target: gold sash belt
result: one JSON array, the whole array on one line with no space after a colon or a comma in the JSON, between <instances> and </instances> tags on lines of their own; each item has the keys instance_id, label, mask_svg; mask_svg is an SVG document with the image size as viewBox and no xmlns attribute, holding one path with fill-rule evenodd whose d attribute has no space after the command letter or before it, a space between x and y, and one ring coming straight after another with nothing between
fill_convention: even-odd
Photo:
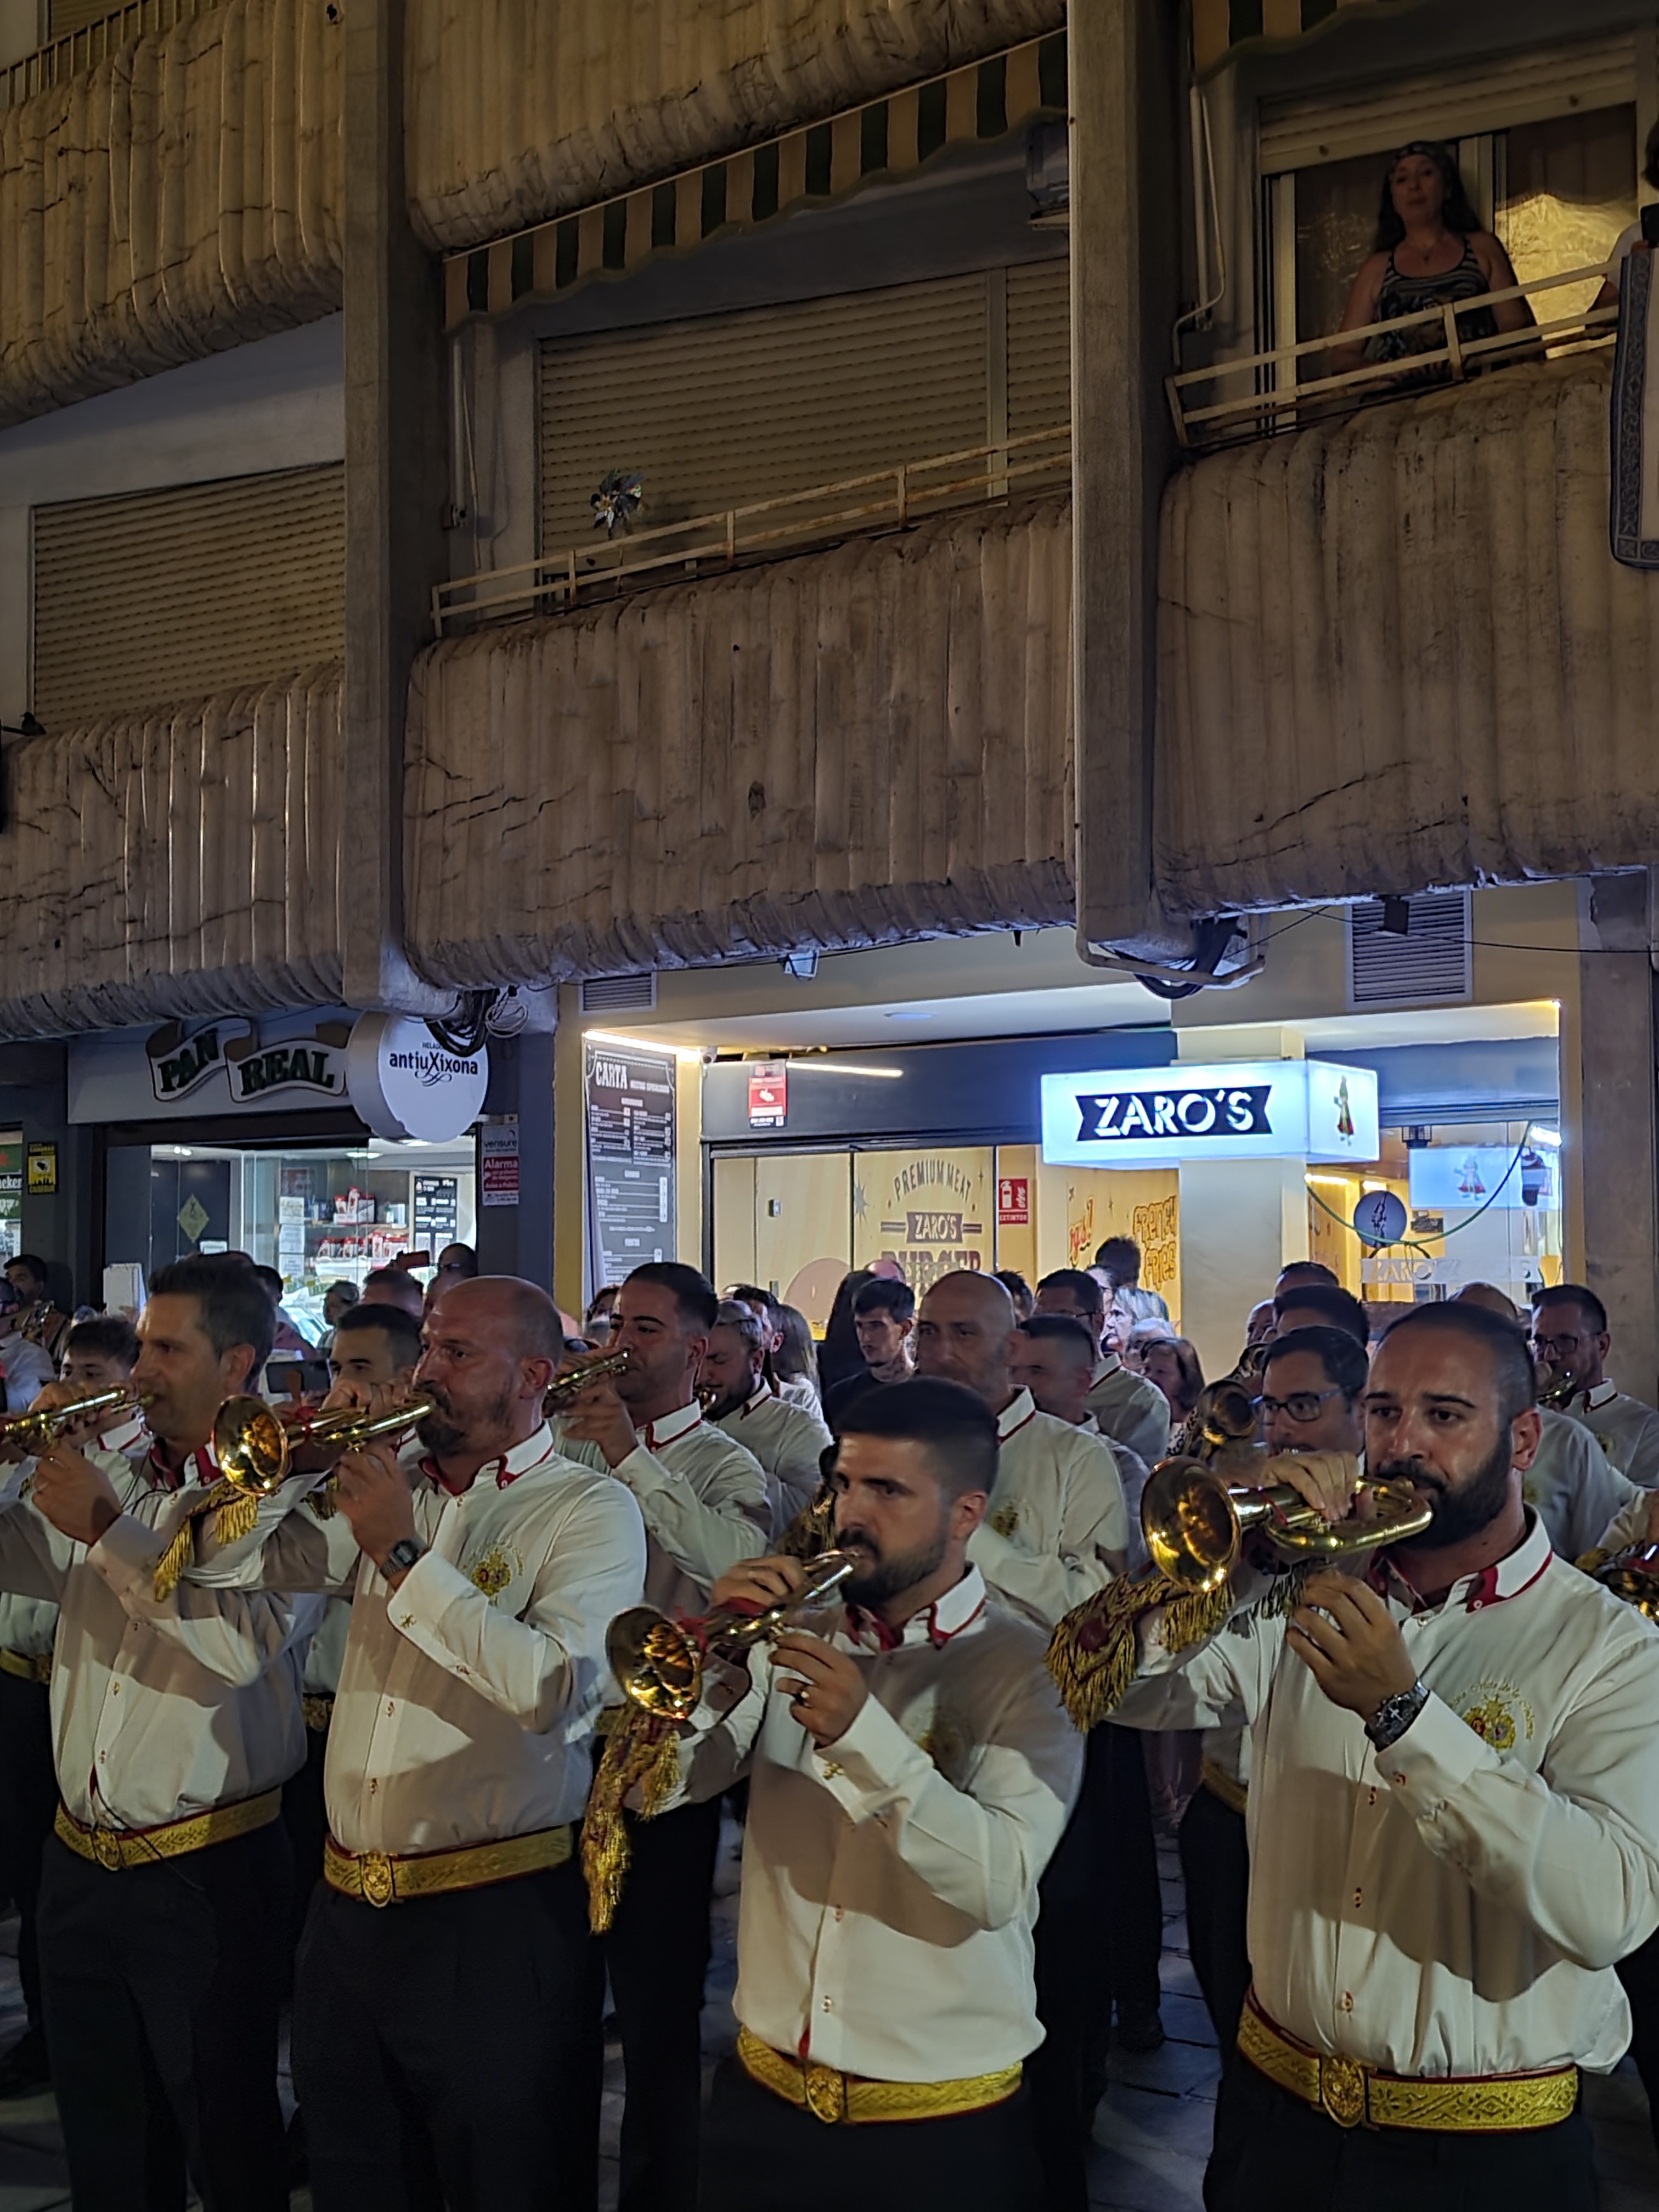
<instances>
[{"instance_id":1,"label":"gold sash belt","mask_svg":"<svg viewBox=\"0 0 1659 2212\"><path fill-rule=\"evenodd\" d=\"M1241 1815L1246 1813L1248 1803L1248 1786L1237 1780L1216 1761L1207 1757L1201 1763L1201 1781L1203 1785L1233 1811Z\"/></svg>"},{"instance_id":2,"label":"gold sash belt","mask_svg":"<svg viewBox=\"0 0 1659 2212\"><path fill-rule=\"evenodd\" d=\"M55 1833L76 1854L108 1870L126 1869L186 1855L256 1831L276 1821L280 1815L281 1790L275 1790L250 1800L211 1808L173 1822L144 1829L118 1829L82 1825L60 1804L55 1818Z\"/></svg>"},{"instance_id":3,"label":"gold sash belt","mask_svg":"<svg viewBox=\"0 0 1659 2212\"><path fill-rule=\"evenodd\" d=\"M1483 2133L1528 2130L1557 2124L1572 2113L1578 2096L1578 2069L1571 2066L1539 2072L1486 2077L1407 2078L1374 2069L1349 2057L1320 2056L1293 2039L1261 2012L1251 1996L1241 2021L1237 2046L1242 2056L1277 2086L1324 2112L1340 2126Z\"/></svg>"},{"instance_id":4,"label":"gold sash belt","mask_svg":"<svg viewBox=\"0 0 1659 2212\"><path fill-rule=\"evenodd\" d=\"M562 1864L573 1856L573 1830L568 1826L438 1852L403 1856L346 1852L331 1836L325 1839L323 1871L325 1882L337 1892L378 1907L441 1893L474 1889Z\"/></svg>"},{"instance_id":5,"label":"gold sash belt","mask_svg":"<svg viewBox=\"0 0 1659 2212\"><path fill-rule=\"evenodd\" d=\"M16 1678L49 1686L52 1675L52 1658L51 1653L37 1656L25 1655L7 1648L0 1648L0 1670Z\"/></svg>"},{"instance_id":6,"label":"gold sash belt","mask_svg":"<svg viewBox=\"0 0 1659 2212\"><path fill-rule=\"evenodd\" d=\"M304 1692L301 1698L302 1712L305 1726L308 1733L323 1735L327 1733L331 1725L335 1700L333 1693Z\"/></svg>"},{"instance_id":7,"label":"gold sash belt","mask_svg":"<svg viewBox=\"0 0 1659 2212\"><path fill-rule=\"evenodd\" d=\"M745 2070L759 2084L827 2123L865 2124L942 2118L974 2112L1005 2100L1020 2087L1023 2069L1018 2063L994 2074L939 2082L890 2082L846 2075L832 2068L780 2052L740 2027L736 2052Z\"/></svg>"}]
</instances>

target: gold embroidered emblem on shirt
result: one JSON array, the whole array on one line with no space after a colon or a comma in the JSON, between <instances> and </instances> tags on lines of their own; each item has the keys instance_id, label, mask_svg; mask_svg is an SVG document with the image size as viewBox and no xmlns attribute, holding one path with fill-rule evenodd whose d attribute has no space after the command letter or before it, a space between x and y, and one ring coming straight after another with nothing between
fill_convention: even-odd
<instances>
[{"instance_id":1,"label":"gold embroidered emblem on shirt","mask_svg":"<svg viewBox=\"0 0 1659 2212\"><path fill-rule=\"evenodd\" d=\"M994 1532L1006 1539L1012 1537L1018 1525L1020 1517L1020 1504L1018 1499L1011 1499L998 1507L991 1516L990 1523Z\"/></svg>"},{"instance_id":2,"label":"gold embroidered emblem on shirt","mask_svg":"<svg viewBox=\"0 0 1659 2212\"><path fill-rule=\"evenodd\" d=\"M470 1580L493 1602L523 1571L523 1562L514 1552L497 1545L482 1555L468 1570Z\"/></svg>"},{"instance_id":3,"label":"gold embroidered emblem on shirt","mask_svg":"<svg viewBox=\"0 0 1659 2212\"><path fill-rule=\"evenodd\" d=\"M1512 1684L1483 1680L1468 1694L1473 1701L1462 1715L1466 1723L1495 1751L1503 1753L1514 1750L1523 1735L1529 1741L1536 1732L1533 1710Z\"/></svg>"}]
</instances>

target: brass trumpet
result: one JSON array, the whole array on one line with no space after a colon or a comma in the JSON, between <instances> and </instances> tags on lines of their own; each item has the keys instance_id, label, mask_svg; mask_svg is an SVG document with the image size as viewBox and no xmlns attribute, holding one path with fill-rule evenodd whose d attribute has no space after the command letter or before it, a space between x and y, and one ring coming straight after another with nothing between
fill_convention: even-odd
<instances>
[{"instance_id":1,"label":"brass trumpet","mask_svg":"<svg viewBox=\"0 0 1659 2212\"><path fill-rule=\"evenodd\" d=\"M549 1388L544 1401L544 1415L550 1419L568 1410L582 1392L596 1381L620 1376L633 1366L632 1355L627 1347L600 1353L556 1375Z\"/></svg>"},{"instance_id":2,"label":"brass trumpet","mask_svg":"<svg viewBox=\"0 0 1659 2212\"><path fill-rule=\"evenodd\" d=\"M1659 1626L1659 1543L1630 1547L1611 1557L1593 1570L1592 1577L1621 1601L1632 1604L1649 1620Z\"/></svg>"},{"instance_id":3,"label":"brass trumpet","mask_svg":"<svg viewBox=\"0 0 1659 2212\"><path fill-rule=\"evenodd\" d=\"M401 1435L435 1409L432 1399L417 1395L401 1406L374 1415L361 1407L343 1407L317 1415L289 1428L264 1401L253 1395L236 1395L223 1401L216 1418L213 1432L214 1455L220 1474L246 1498L270 1496L287 1479L295 1444L321 1448L337 1459L378 1437Z\"/></svg>"},{"instance_id":4,"label":"brass trumpet","mask_svg":"<svg viewBox=\"0 0 1659 2212\"><path fill-rule=\"evenodd\" d=\"M1570 1379L1561 1378L1559 1370L1551 1363L1538 1361L1535 1372L1535 1402L1540 1407L1566 1411L1580 1388Z\"/></svg>"},{"instance_id":5,"label":"brass trumpet","mask_svg":"<svg viewBox=\"0 0 1659 2212\"><path fill-rule=\"evenodd\" d=\"M1141 1527L1153 1563L1164 1575L1197 1594L1219 1590L1232 1571L1246 1534L1259 1529L1276 1550L1294 1559L1340 1557L1419 1535L1431 1525L1432 1508L1419 1501L1410 1485L1396 1481L1367 1482L1363 1488L1376 1499L1380 1517L1370 1522L1329 1523L1291 1486L1281 1484L1261 1488L1231 1484L1224 1470L1188 1455L1162 1461L1147 1480L1140 1504Z\"/></svg>"},{"instance_id":6,"label":"brass trumpet","mask_svg":"<svg viewBox=\"0 0 1659 2212\"><path fill-rule=\"evenodd\" d=\"M823 1553L805 1565L806 1584L803 1589L757 1613L730 1607L716 1608L694 1620L677 1624L655 1607L640 1605L615 1618L607 1632L607 1656L620 1689L632 1704L655 1718L683 1722L695 1711L702 1692L705 1651L735 1659L763 1642L770 1642L793 1617L822 1602L853 1573L858 1561L852 1553L836 1550Z\"/></svg>"},{"instance_id":7,"label":"brass trumpet","mask_svg":"<svg viewBox=\"0 0 1659 2212\"><path fill-rule=\"evenodd\" d=\"M26 1454L38 1455L59 1440L70 1429L94 1413L118 1413L125 1419L140 1412L150 1402L148 1397L135 1395L129 1386L118 1386L85 1396L57 1407L15 1415L0 1421L0 1443L9 1446L21 1446Z\"/></svg>"}]
</instances>

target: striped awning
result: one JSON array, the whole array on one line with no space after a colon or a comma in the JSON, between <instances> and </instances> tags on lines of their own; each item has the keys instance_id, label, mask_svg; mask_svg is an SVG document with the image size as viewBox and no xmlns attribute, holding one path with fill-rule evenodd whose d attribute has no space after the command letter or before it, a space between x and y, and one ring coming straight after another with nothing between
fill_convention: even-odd
<instances>
[{"instance_id":1,"label":"striped awning","mask_svg":"<svg viewBox=\"0 0 1659 2212\"><path fill-rule=\"evenodd\" d=\"M1376 6L1382 0L1193 0L1194 70L1201 74L1224 58L1231 50L1248 39L1293 39L1317 27L1345 8Z\"/></svg>"},{"instance_id":2,"label":"striped awning","mask_svg":"<svg viewBox=\"0 0 1659 2212\"><path fill-rule=\"evenodd\" d=\"M909 173L949 148L996 140L1036 119L1067 114L1066 35L1060 31L662 180L447 258L445 267L445 328L451 331L471 319L501 315L531 300L562 299L588 281L629 274L659 257L686 254L713 238L753 228L805 205L828 205L870 185Z\"/></svg>"}]
</instances>

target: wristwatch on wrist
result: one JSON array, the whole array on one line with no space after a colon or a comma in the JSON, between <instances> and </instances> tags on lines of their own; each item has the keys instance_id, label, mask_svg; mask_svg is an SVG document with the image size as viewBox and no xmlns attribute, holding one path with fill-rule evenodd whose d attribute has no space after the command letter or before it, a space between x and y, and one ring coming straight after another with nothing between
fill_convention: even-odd
<instances>
[{"instance_id":1,"label":"wristwatch on wrist","mask_svg":"<svg viewBox=\"0 0 1659 2212\"><path fill-rule=\"evenodd\" d=\"M1374 1748L1379 1751L1388 1748L1409 1729L1425 1705L1430 1692L1420 1680L1407 1690L1385 1698L1370 1718L1364 1723L1365 1731Z\"/></svg>"},{"instance_id":2,"label":"wristwatch on wrist","mask_svg":"<svg viewBox=\"0 0 1659 2212\"><path fill-rule=\"evenodd\" d=\"M414 1538L407 1537L399 1540L391 1547L381 1564L382 1571L389 1579L392 1576L406 1572L424 1555L425 1547Z\"/></svg>"}]
</instances>

